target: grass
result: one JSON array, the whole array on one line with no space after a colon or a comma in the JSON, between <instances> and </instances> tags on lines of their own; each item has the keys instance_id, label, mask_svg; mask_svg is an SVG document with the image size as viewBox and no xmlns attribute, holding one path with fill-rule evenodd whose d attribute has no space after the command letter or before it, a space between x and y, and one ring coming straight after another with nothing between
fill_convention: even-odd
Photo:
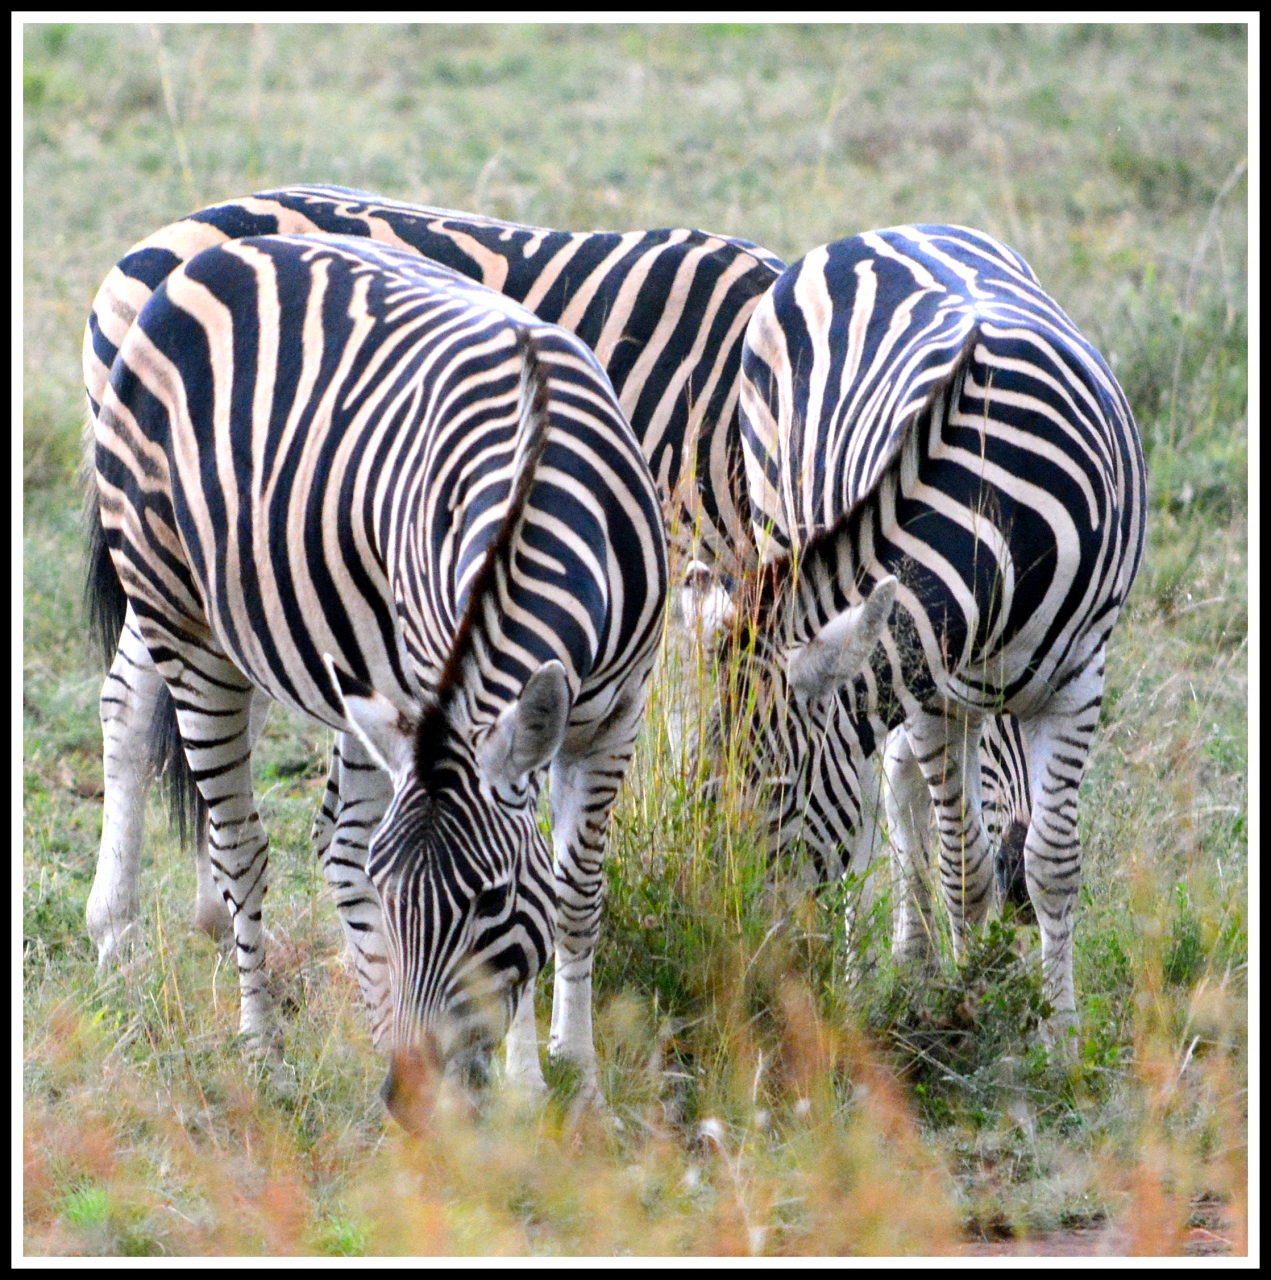
<instances>
[{"instance_id":1,"label":"grass","mask_svg":"<svg viewBox=\"0 0 1271 1280\"><path fill-rule=\"evenodd\" d=\"M763 1253L942 1254L985 1241L1102 1226L1134 1253L1245 1250L1247 1099L1247 457L1246 42L1236 27L215 27L29 26L24 31L24 1232L28 1254ZM717 790L682 742L710 681L690 652L667 646L630 783L615 814L597 981L599 1050L610 1115L576 1110L563 1077L540 1113L498 1097L478 1124L444 1118L417 1143L385 1123L376 1093L381 1074L307 839L329 745L325 732L276 712L257 754L257 792L274 847L267 919L288 1044L284 1069L263 1075L244 1066L233 1041L238 984L190 922L194 873L153 809L143 893L147 950L125 970L97 975L83 917L100 828L99 682L78 600L79 340L99 280L130 243L202 202L306 179L340 183L557 227L698 225L751 238L792 260L820 242L901 220L967 222L1012 243L1114 367L1138 416L1149 461L1151 511L1146 563L1111 645L1103 723L1081 799L1086 872L1075 942L1080 1031L1071 1063L1050 1060L1035 1043L1040 996L1034 933L1004 921L932 977L890 965L886 884L847 934L843 912L859 885L804 891L795 866L772 873L758 852L744 797L727 769Z\"/></svg>"}]
</instances>

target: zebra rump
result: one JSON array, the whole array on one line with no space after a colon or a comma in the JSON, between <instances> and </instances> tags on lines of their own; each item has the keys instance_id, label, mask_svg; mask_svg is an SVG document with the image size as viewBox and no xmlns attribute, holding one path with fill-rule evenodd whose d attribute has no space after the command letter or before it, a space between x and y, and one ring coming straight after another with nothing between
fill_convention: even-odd
<instances>
[{"instance_id":1,"label":"zebra rump","mask_svg":"<svg viewBox=\"0 0 1271 1280\"><path fill-rule=\"evenodd\" d=\"M743 333L756 304L786 266L775 254L746 240L687 228L574 232L510 223L482 215L417 205L335 185L299 184L233 199L198 211L142 240L112 269L99 291L84 335L83 366L90 407L98 401L119 344L149 295L176 266L205 248L232 240L272 234L361 236L418 254L518 301L539 318L576 334L596 353L638 438L683 543L732 575L754 566L737 406Z\"/></svg>"}]
</instances>

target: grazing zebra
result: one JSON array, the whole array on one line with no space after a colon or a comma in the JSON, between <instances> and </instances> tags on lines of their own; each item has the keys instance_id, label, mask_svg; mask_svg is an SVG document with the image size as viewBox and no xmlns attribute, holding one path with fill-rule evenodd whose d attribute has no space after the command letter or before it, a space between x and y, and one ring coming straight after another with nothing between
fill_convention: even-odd
<instances>
[{"instance_id":1,"label":"grazing zebra","mask_svg":"<svg viewBox=\"0 0 1271 1280\"><path fill-rule=\"evenodd\" d=\"M509 1030L509 1066L540 1084L531 986L557 935L568 998L559 1010L561 1050L591 1070L590 963L598 924L603 834L632 750L661 625L668 571L660 499L639 446L592 351L574 337L466 278L409 252L355 237L272 235L214 245L172 268L130 322L93 412L100 521L110 560L98 563L98 591L125 592L134 624L172 697L189 764L209 812L213 873L231 911L241 982L241 1030L257 1050L277 1043L264 976L262 913L268 843L250 794L253 688L357 741L391 780L392 798L371 842L361 891L382 906L395 1049L384 1098L400 1116L402 1066L430 1053L454 1072L480 1077L492 1046ZM535 822L539 770L550 762L555 865Z\"/></svg>"},{"instance_id":2,"label":"grazing zebra","mask_svg":"<svg viewBox=\"0 0 1271 1280\"><path fill-rule=\"evenodd\" d=\"M84 339L84 377L91 413L99 406L117 352L151 294L178 265L208 247L259 234L345 234L365 237L409 250L500 290L547 320L578 333L598 355L655 471L683 543L732 576L753 563L737 414L741 340L749 315L784 263L747 242L684 229L620 233L558 232L408 204L334 187L303 186L271 191L213 206L162 229L133 248L108 275L95 300ZM164 722L163 689L131 613L98 617L109 671L102 696L106 795L99 871L88 907L89 927L104 963L120 949L136 917L142 822L149 776L174 759L172 742L161 743L157 762L146 744L149 725ZM388 1002L377 907L362 874L369 839L392 796L387 779L355 736L337 735L327 790L314 829L315 847L341 914L359 982L370 1003L377 1040L387 1022ZM195 920L212 934L228 930L229 920L213 881L204 842L195 840L199 882ZM567 967L558 969L554 1007L558 1015L582 991ZM181 796L182 771L174 768L175 811L200 831L197 796ZM253 709L253 741L271 704L259 693ZM566 1028L554 1017L551 1047L559 1051Z\"/></svg>"},{"instance_id":3,"label":"grazing zebra","mask_svg":"<svg viewBox=\"0 0 1271 1280\"><path fill-rule=\"evenodd\" d=\"M741 422L757 537L766 561L755 600L736 630L753 648L765 681L756 712L775 828L810 810L827 757L840 760L835 781L860 790L868 757L885 744L886 804L901 898L894 943L901 955L921 951L929 935L919 884L930 805L936 809L941 887L960 954L967 926L984 920L994 879L982 811L981 726L1005 712L1016 718L1027 752L1010 750L1014 727L1006 720L991 755L998 768L1017 768L1026 754L1032 805L1023 846L1024 876L1041 931L1045 991L1060 1030L1073 1018L1072 927L1080 880L1077 793L1098 719L1106 642L1137 571L1144 542L1144 464L1132 413L1108 368L1017 255L981 232L919 225L868 233L814 250L783 275L750 320L743 359ZM1008 831L1028 802L1002 803L999 825Z\"/></svg>"}]
</instances>

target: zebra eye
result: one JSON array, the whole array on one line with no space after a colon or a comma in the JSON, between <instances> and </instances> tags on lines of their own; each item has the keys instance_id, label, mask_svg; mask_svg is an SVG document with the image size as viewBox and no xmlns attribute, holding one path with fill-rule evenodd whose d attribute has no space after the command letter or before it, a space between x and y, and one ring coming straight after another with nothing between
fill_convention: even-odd
<instances>
[{"instance_id":1,"label":"zebra eye","mask_svg":"<svg viewBox=\"0 0 1271 1280\"><path fill-rule=\"evenodd\" d=\"M509 893L510 885L506 883L485 889L477 897L474 904L474 913L480 916L492 917L500 914L505 906Z\"/></svg>"}]
</instances>

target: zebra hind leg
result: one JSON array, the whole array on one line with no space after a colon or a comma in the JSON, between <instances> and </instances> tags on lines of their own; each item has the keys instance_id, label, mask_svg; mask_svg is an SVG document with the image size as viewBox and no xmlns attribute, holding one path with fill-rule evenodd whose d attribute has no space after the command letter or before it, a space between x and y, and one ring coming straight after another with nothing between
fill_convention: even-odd
<instances>
[{"instance_id":1,"label":"zebra hind leg","mask_svg":"<svg viewBox=\"0 0 1271 1280\"><path fill-rule=\"evenodd\" d=\"M251 713L253 687L229 659L203 648L194 653L186 643L179 657L164 635L149 644L176 703L178 724L188 760L209 813L208 849L215 884L230 911L240 982L240 1028L249 1056L281 1056L281 1045L268 988L262 913L268 870L268 839L253 800L251 770Z\"/></svg>"},{"instance_id":2,"label":"zebra hind leg","mask_svg":"<svg viewBox=\"0 0 1271 1280\"><path fill-rule=\"evenodd\" d=\"M163 684L138 629L135 616L129 606L115 656L101 692L100 709L103 738L104 797L102 835L94 881L87 901L86 918L89 934L97 948L99 967L123 956L137 940L138 884L143 843L146 801L151 777L146 737Z\"/></svg>"},{"instance_id":3,"label":"zebra hind leg","mask_svg":"<svg viewBox=\"0 0 1271 1280\"><path fill-rule=\"evenodd\" d=\"M175 710L138 628L135 615L129 605L112 665L101 694L104 778L103 833L96 875L86 910L89 932L99 949L99 965L126 951L136 938L137 888L143 842L146 800L152 778L169 767L184 767L184 761L168 761L166 747L154 741L164 727L156 722L173 717L171 749L183 752L175 722ZM224 944L233 937L230 913L215 882L208 852L206 814L188 812L175 825L193 844L196 877L195 926ZM272 702L258 690L252 706L251 743L258 739Z\"/></svg>"},{"instance_id":4,"label":"zebra hind leg","mask_svg":"<svg viewBox=\"0 0 1271 1280\"><path fill-rule=\"evenodd\" d=\"M1041 715L1024 723L1029 746L1032 811L1023 851L1028 890L1041 932L1044 994L1054 1010L1049 1029L1053 1041L1066 1044L1077 1022L1073 969L1073 929L1081 879L1081 847L1078 829L1078 793L1099 719L1104 676L1103 656L1101 652L1077 679L1065 686Z\"/></svg>"},{"instance_id":5,"label":"zebra hind leg","mask_svg":"<svg viewBox=\"0 0 1271 1280\"><path fill-rule=\"evenodd\" d=\"M1019 722L1013 715L1001 714L986 719L981 745L981 796L985 827L994 850L997 903L1004 912L1013 912L1015 923L1029 925L1037 923L1028 893L1024 865L1024 847L1031 811L1027 749Z\"/></svg>"},{"instance_id":6,"label":"zebra hind leg","mask_svg":"<svg viewBox=\"0 0 1271 1280\"><path fill-rule=\"evenodd\" d=\"M314 822L313 839L324 876L343 925L350 964L356 976L371 1019L373 1043L378 1047L386 1041L392 1017L388 962L380 899L366 871L369 842L393 798L391 778L371 760L361 742L352 734L338 734L333 748L331 768L323 803Z\"/></svg>"},{"instance_id":7,"label":"zebra hind leg","mask_svg":"<svg viewBox=\"0 0 1271 1280\"><path fill-rule=\"evenodd\" d=\"M194 917L194 925L225 947L234 939L232 921L227 905L216 884L208 848L208 829L205 814L194 834L194 852L197 884ZM273 704L271 698L258 688L253 694L250 715L249 739L253 750L261 735Z\"/></svg>"}]
</instances>

